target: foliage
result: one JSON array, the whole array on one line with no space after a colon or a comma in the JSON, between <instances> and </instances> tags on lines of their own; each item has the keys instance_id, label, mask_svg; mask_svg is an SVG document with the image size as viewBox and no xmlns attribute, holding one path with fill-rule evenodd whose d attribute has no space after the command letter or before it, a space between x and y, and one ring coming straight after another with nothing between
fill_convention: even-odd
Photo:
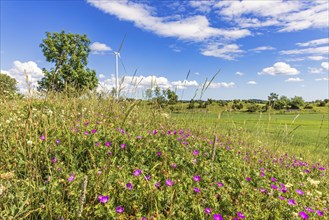
<instances>
[{"instance_id":1,"label":"foliage","mask_svg":"<svg viewBox=\"0 0 329 220\"><path fill-rule=\"evenodd\" d=\"M175 122L170 115L135 102L123 102L112 99L100 99L93 97L83 99L52 96L45 100L27 99L2 104L0 111L0 149L1 153L0 168L0 216L5 219L140 219L213 219L220 214L225 219L243 218L250 219L293 219L302 212L313 218L323 215L328 216L327 206L329 197L328 165L318 160L314 162L270 148L258 140L250 143L242 130L236 130L229 135L206 124L200 126L189 121L185 124Z\"/></svg>"},{"instance_id":2,"label":"foliage","mask_svg":"<svg viewBox=\"0 0 329 220\"><path fill-rule=\"evenodd\" d=\"M39 81L39 90L43 90L61 92L65 90L71 90L80 92L84 90L91 90L97 87L98 81L95 71L88 68L86 68L88 55L90 51L89 47L90 41L86 35L73 34L62 31L61 33L56 32L52 33L46 32L46 37L40 46L47 61L52 63L55 65L49 71L43 68L44 77Z\"/></svg>"},{"instance_id":3,"label":"foliage","mask_svg":"<svg viewBox=\"0 0 329 220\"><path fill-rule=\"evenodd\" d=\"M13 78L6 74L2 73L0 73L0 98L2 99L6 99L11 98L16 95L17 89L17 81Z\"/></svg>"},{"instance_id":4,"label":"foliage","mask_svg":"<svg viewBox=\"0 0 329 220\"><path fill-rule=\"evenodd\" d=\"M295 96L293 99L292 97L289 103L292 109L301 109L305 104L303 98L299 96Z\"/></svg>"}]
</instances>

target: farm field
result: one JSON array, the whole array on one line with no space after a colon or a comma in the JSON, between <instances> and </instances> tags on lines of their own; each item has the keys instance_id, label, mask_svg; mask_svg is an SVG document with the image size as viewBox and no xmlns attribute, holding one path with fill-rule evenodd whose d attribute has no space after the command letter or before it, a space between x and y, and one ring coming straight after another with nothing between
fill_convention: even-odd
<instances>
[{"instance_id":1,"label":"farm field","mask_svg":"<svg viewBox=\"0 0 329 220\"><path fill-rule=\"evenodd\" d=\"M200 127L201 126L209 127L215 129L224 133L245 132L252 136L255 139L269 142L274 149L288 150L294 153L308 152L310 156L315 158L319 157L325 160L329 159L324 152L328 152L329 146L329 114L321 113L295 113L279 114L259 113L246 113L222 112L220 115L215 113L208 112L200 113L201 112L192 113L184 112L171 115L179 121L184 121L185 120Z\"/></svg>"}]
</instances>

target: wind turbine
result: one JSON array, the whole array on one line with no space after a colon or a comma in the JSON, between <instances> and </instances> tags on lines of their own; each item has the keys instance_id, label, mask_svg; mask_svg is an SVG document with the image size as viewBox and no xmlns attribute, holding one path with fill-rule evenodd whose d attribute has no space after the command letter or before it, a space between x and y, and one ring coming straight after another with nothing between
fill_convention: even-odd
<instances>
[{"instance_id":1,"label":"wind turbine","mask_svg":"<svg viewBox=\"0 0 329 220\"><path fill-rule=\"evenodd\" d=\"M118 61L120 57L120 52L121 50L126 37L126 34L125 34L123 39L117 52L115 51L113 51L113 53L115 56L115 69L116 77L115 81L116 85L116 98L118 101L119 95L119 86L118 71Z\"/></svg>"}]
</instances>

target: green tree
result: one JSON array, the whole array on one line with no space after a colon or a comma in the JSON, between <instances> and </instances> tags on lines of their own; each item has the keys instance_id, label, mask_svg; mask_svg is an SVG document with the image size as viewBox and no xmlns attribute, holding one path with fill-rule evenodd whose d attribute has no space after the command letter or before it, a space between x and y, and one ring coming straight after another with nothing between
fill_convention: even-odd
<instances>
[{"instance_id":1,"label":"green tree","mask_svg":"<svg viewBox=\"0 0 329 220\"><path fill-rule=\"evenodd\" d=\"M290 103L289 103L292 109L301 109L305 104L305 103L302 97L298 96L293 97L295 98L291 98Z\"/></svg>"},{"instance_id":2,"label":"green tree","mask_svg":"<svg viewBox=\"0 0 329 220\"><path fill-rule=\"evenodd\" d=\"M38 89L42 91L44 90L49 91L49 90L59 92L64 91L65 88L73 89L79 92L85 90L91 90L97 87L98 81L95 71L88 68L86 68L87 64L87 60L90 50L89 46L90 42L86 35L73 34L62 31L53 33L46 32L46 37L40 46L45 57L48 62L54 63L54 66L49 71L43 68L44 77L39 81L38 80L39 85Z\"/></svg>"},{"instance_id":3,"label":"green tree","mask_svg":"<svg viewBox=\"0 0 329 220\"><path fill-rule=\"evenodd\" d=\"M0 97L3 98L10 98L14 96L16 94L17 90L17 81L13 78L6 74L2 73L0 73Z\"/></svg>"},{"instance_id":4,"label":"green tree","mask_svg":"<svg viewBox=\"0 0 329 220\"><path fill-rule=\"evenodd\" d=\"M173 91L169 89L167 89L165 93L166 93L167 98L168 102L168 104L172 105L177 103L178 101L178 95Z\"/></svg>"},{"instance_id":5,"label":"green tree","mask_svg":"<svg viewBox=\"0 0 329 220\"><path fill-rule=\"evenodd\" d=\"M270 96L268 96L268 105L272 108L273 108L275 103L278 99L279 95L275 93L270 93Z\"/></svg>"}]
</instances>

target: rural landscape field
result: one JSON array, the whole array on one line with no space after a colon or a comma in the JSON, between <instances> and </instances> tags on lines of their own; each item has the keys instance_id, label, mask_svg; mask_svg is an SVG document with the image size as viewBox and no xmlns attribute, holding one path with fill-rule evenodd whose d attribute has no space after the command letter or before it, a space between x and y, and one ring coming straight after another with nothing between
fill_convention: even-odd
<instances>
[{"instance_id":1,"label":"rural landscape field","mask_svg":"<svg viewBox=\"0 0 329 220\"><path fill-rule=\"evenodd\" d=\"M89 1L1 1L0 141L0 219L122 219L158 220L165 219L212 219L216 220L261 219L329 219L329 166L328 27L329 7L326 1L207 1ZM104 25L114 29L104 31Z\"/></svg>"}]
</instances>

